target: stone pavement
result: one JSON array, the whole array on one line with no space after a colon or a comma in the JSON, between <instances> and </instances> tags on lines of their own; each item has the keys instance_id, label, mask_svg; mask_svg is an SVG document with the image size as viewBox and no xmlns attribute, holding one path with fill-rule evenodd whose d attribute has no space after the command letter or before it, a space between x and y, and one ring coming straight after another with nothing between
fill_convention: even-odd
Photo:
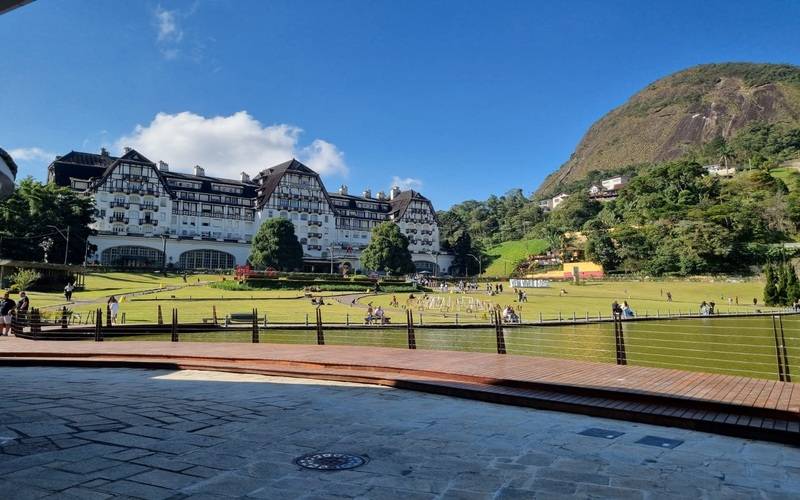
<instances>
[{"instance_id":1,"label":"stone pavement","mask_svg":"<svg viewBox=\"0 0 800 500\"><path fill-rule=\"evenodd\" d=\"M470 499L499 498L800 498L800 449L690 431L485 403L374 386L213 372L93 368L2 367L0 373L3 387L0 399L0 498L141 498L145 499L188 498L409 498ZM295 457L320 450L368 455L369 463L351 471L323 472L303 469L293 463ZM647 435L684 441L673 448L636 443ZM579 435L590 427L624 433L614 439Z\"/></svg>"}]
</instances>

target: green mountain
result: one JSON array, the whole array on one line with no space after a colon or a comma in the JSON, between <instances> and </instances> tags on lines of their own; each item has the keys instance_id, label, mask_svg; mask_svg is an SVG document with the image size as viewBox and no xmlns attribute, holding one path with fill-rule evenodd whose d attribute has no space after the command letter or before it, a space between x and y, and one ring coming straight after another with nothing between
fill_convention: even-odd
<instances>
[{"instance_id":1,"label":"green mountain","mask_svg":"<svg viewBox=\"0 0 800 500\"><path fill-rule=\"evenodd\" d=\"M718 138L730 139L741 129L755 123L778 124L800 128L800 67L789 65L742 63L726 63L696 66L671 75L652 83L629 99L626 103L608 113L591 126L568 161L544 180L536 194L552 194L562 186L584 178L592 171L617 170L625 166L658 162L675 159Z\"/></svg>"}]
</instances>

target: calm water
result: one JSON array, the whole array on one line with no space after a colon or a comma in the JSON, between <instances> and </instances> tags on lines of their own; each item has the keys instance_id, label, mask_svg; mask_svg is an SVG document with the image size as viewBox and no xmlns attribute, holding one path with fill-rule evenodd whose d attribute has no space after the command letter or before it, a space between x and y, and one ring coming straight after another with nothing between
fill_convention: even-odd
<instances>
[{"instance_id":1,"label":"calm water","mask_svg":"<svg viewBox=\"0 0 800 500\"><path fill-rule=\"evenodd\" d=\"M777 379L777 364L772 319L768 317L745 317L672 320L623 323L627 358L629 365L649 366L731 374L771 379ZM613 324L605 324L552 327L526 327L505 329L507 353L615 363ZM417 349L428 349L485 352L497 352L494 329L434 329L416 328ZM407 340L405 330L329 330L324 333L327 345L355 345L406 348ZM794 316L783 319L790 369L800 381L800 318ZM311 344L316 342L316 333L312 331L270 330L261 332L261 342ZM250 342L250 332L207 332L181 335L181 341L226 342ZM169 334L120 338L119 340L169 340Z\"/></svg>"}]
</instances>

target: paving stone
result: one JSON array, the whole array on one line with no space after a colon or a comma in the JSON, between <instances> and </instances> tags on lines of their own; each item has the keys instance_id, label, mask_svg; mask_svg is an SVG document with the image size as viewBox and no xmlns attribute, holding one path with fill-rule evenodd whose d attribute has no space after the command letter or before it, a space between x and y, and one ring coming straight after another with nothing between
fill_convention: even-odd
<instances>
[{"instance_id":1,"label":"paving stone","mask_svg":"<svg viewBox=\"0 0 800 500\"><path fill-rule=\"evenodd\" d=\"M197 477L161 470L151 470L140 474L128 477L127 480L158 486L175 490L179 490L198 482Z\"/></svg>"},{"instance_id":2,"label":"paving stone","mask_svg":"<svg viewBox=\"0 0 800 500\"><path fill-rule=\"evenodd\" d=\"M169 489L154 486L125 480L119 480L98 487L99 491L104 491L120 495L124 495L145 500L162 500L175 495L175 492Z\"/></svg>"},{"instance_id":3,"label":"paving stone","mask_svg":"<svg viewBox=\"0 0 800 500\"><path fill-rule=\"evenodd\" d=\"M532 482L530 488L537 491L544 491L553 493L570 494L575 493L577 485L573 482L550 479L542 478L535 478Z\"/></svg>"},{"instance_id":4,"label":"paving stone","mask_svg":"<svg viewBox=\"0 0 800 500\"><path fill-rule=\"evenodd\" d=\"M639 500L644 499L644 493L639 490L612 487L595 484L583 484L578 487L578 496L585 495L591 498L606 498L618 500L624 500L628 499L635 500Z\"/></svg>"},{"instance_id":5,"label":"paving stone","mask_svg":"<svg viewBox=\"0 0 800 500\"><path fill-rule=\"evenodd\" d=\"M166 455L152 454L134 460L131 462L141 465L175 472L179 472L196 466L193 464L181 461L180 459L170 455Z\"/></svg>"},{"instance_id":6,"label":"paving stone","mask_svg":"<svg viewBox=\"0 0 800 500\"><path fill-rule=\"evenodd\" d=\"M120 462L99 457L96 457L86 460L71 462L64 462L54 468L73 473L83 474L97 471L120 465Z\"/></svg>"},{"instance_id":7,"label":"paving stone","mask_svg":"<svg viewBox=\"0 0 800 500\"><path fill-rule=\"evenodd\" d=\"M591 483L601 485L607 485L609 482L609 477L601 474L579 472L560 469L546 468L542 468L537 471L537 478L542 478L562 481L566 481L580 483Z\"/></svg>"},{"instance_id":8,"label":"paving stone","mask_svg":"<svg viewBox=\"0 0 800 500\"><path fill-rule=\"evenodd\" d=\"M149 470L149 468L147 467L131 463L122 463L116 466L89 474L89 476L93 479L97 478L115 481Z\"/></svg>"}]
</instances>

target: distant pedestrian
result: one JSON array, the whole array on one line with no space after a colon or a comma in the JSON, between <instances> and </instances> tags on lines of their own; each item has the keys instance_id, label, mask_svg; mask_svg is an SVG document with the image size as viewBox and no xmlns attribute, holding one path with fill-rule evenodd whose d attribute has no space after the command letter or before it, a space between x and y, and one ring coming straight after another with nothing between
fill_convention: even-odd
<instances>
[{"instance_id":1,"label":"distant pedestrian","mask_svg":"<svg viewBox=\"0 0 800 500\"><path fill-rule=\"evenodd\" d=\"M116 324L119 310L119 303L117 299L112 295L108 300L107 304L110 317L111 324Z\"/></svg>"},{"instance_id":2,"label":"distant pedestrian","mask_svg":"<svg viewBox=\"0 0 800 500\"><path fill-rule=\"evenodd\" d=\"M666 292L667 302L672 302L672 295L670 291L668 291Z\"/></svg>"},{"instance_id":3,"label":"distant pedestrian","mask_svg":"<svg viewBox=\"0 0 800 500\"><path fill-rule=\"evenodd\" d=\"M622 308L616 300L614 300L611 307L612 311L612 316L615 317L620 317L622 314Z\"/></svg>"},{"instance_id":4,"label":"distant pedestrian","mask_svg":"<svg viewBox=\"0 0 800 500\"><path fill-rule=\"evenodd\" d=\"M72 299L72 298L74 287L72 283L68 282L66 286L64 288L64 294L65 298L69 303Z\"/></svg>"},{"instance_id":5,"label":"distant pedestrian","mask_svg":"<svg viewBox=\"0 0 800 500\"><path fill-rule=\"evenodd\" d=\"M0 301L0 330L4 336L8 336L10 333L12 325L12 311L16 308L16 303L9 296L9 292L5 292L2 301Z\"/></svg>"},{"instance_id":6,"label":"distant pedestrian","mask_svg":"<svg viewBox=\"0 0 800 500\"><path fill-rule=\"evenodd\" d=\"M758 302L758 299L757 298L753 298L753 305L756 306L757 306Z\"/></svg>"},{"instance_id":7,"label":"distant pedestrian","mask_svg":"<svg viewBox=\"0 0 800 500\"><path fill-rule=\"evenodd\" d=\"M20 294L20 298L16 308L18 312L27 315L30 303L29 298L24 290Z\"/></svg>"}]
</instances>

